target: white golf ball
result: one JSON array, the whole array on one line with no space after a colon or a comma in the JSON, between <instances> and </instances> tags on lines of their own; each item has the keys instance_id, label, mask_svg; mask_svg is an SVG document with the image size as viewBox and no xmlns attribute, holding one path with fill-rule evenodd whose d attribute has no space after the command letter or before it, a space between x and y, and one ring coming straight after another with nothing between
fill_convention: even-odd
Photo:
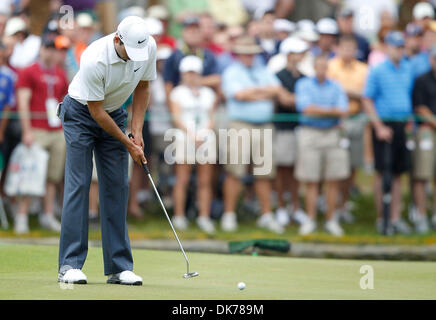
<instances>
[{"instance_id":1,"label":"white golf ball","mask_svg":"<svg viewBox=\"0 0 436 320\"><path fill-rule=\"evenodd\" d=\"M246 286L244 282L239 282L238 285L237 284L239 290L244 290Z\"/></svg>"}]
</instances>

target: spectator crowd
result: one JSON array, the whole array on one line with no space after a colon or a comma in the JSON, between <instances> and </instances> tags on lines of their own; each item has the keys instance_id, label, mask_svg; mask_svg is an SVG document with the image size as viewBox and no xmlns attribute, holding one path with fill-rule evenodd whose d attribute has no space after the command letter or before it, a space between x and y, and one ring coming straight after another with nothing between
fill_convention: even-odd
<instances>
[{"instance_id":1,"label":"spectator crowd","mask_svg":"<svg viewBox=\"0 0 436 320\"><path fill-rule=\"evenodd\" d=\"M225 232L237 232L240 201L250 206L256 217L258 226L280 235L290 223L298 223L300 235L307 235L321 229L317 225L317 212L325 212L323 227L330 235L343 236L343 223L358 223L353 215L351 196L359 187L356 177L359 170L375 171L374 195L377 218L373 225L382 233L383 189L383 173L392 173L389 232L398 234L427 233L436 227L436 203L428 210L428 188L436 179L436 2L410 0L274 0L252 1L244 0L90 1L73 1L3 0L0 6L0 150L2 161L1 195L14 224L14 232L21 235L29 232L28 213L38 211L41 226L59 233L65 164L65 140L61 124L54 110L68 92L68 86L79 69L81 55L90 43L108 33L115 32L119 21L130 15L139 16L147 21L148 31L157 43L157 79L151 83L152 96L144 122L145 155L158 182L165 204L172 209L175 229L186 230L193 219L202 231L212 235L218 227ZM8 197L4 192L9 159L19 143L29 146L36 144L49 152L46 192L42 200L26 196ZM141 167L132 162L129 172L130 183L129 216L139 220L145 219L141 204L153 199ZM237 154L239 162L220 163L223 146L214 139L215 135L199 136L205 131L217 132L223 128L247 133L248 145L226 140L225 147L229 154ZM89 217L92 224L98 221L98 177L95 165L90 191ZM408 216L402 216L404 205L402 176L409 174L413 206ZM168 162L168 148L172 142L165 135L174 129L177 150L188 150L192 138L194 152L176 152ZM67 23L65 4L74 8L72 23ZM201 148L211 150L203 160L195 152ZM38 14L38 2L46 6L44 14ZM260 164L253 156L268 153ZM131 96L122 107L130 110Z\"/></svg>"}]
</instances>

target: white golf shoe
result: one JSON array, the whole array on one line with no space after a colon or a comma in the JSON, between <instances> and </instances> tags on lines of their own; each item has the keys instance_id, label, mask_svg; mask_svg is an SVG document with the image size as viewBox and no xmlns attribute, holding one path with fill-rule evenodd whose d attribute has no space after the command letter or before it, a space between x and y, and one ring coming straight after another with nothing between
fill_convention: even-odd
<instances>
[{"instance_id":1,"label":"white golf shoe","mask_svg":"<svg viewBox=\"0 0 436 320\"><path fill-rule=\"evenodd\" d=\"M306 213L301 209L296 209L298 210L295 210L292 216L292 219L298 223L300 225L301 225L306 221L310 219Z\"/></svg>"},{"instance_id":2,"label":"white golf shoe","mask_svg":"<svg viewBox=\"0 0 436 320\"><path fill-rule=\"evenodd\" d=\"M275 219L273 214L271 213L266 213L261 216L257 221L257 225L262 228L264 228L275 233L280 234L284 233L284 227L281 226Z\"/></svg>"},{"instance_id":3,"label":"white golf shoe","mask_svg":"<svg viewBox=\"0 0 436 320\"><path fill-rule=\"evenodd\" d=\"M343 236L344 232L342 228L336 219L332 218L325 223L325 229L331 234L338 237Z\"/></svg>"},{"instance_id":4,"label":"white golf shoe","mask_svg":"<svg viewBox=\"0 0 436 320\"><path fill-rule=\"evenodd\" d=\"M60 282L72 284L86 284L87 282L87 278L85 274L79 269L70 269L66 271L66 272L58 274L58 282Z\"/></svg>"},{"instance_id":5,"label":"white golf shoe","mask_svg":"<svg viewBox=\"0 0 436 320\"><path fill-rule=\"evenodd\" d=\"M302 235L307 235L313 233L316 229L316 222L309 218L307 218L300 226L299 230L299 234Z\"/></svg>"},{"instance_id":6,"label":"white golf shoe","mask_svg":"<svg viewBox=\"0 0 436 320\"><path fill-rule=\"evenodd\" d=\"M183 231L187 230L189 223L186 217L184 216L173 216L172 221L173 224L175 229L182 231Z\"/></svg>"},{"instance_id":7,"label":"white golf shoe","mask_svg":"<svg viewBox=\"0 0 436 320\"><path fill-rule=\"evenodd\" d=\"M29 233L28 216L25 214L16 214L14 220L14 233L17 234L24 234Z\"/></svg>"},{"instance_id":8,"label":"white golf shoe","mask_svg":"<svg viewBox=\"0 0 436 320\"><path fill-rule=\"evenodd\" d=\"M61 225L58 220L57 220L53 214L40 214L39 217L39 221L40 225L44 228L52 231L59 232L61 231Z\"/></svg>"},{"instance_id":9,"label":"white golf shoe","mask_svg":"<svg viewBox=\"0 0 436 320\"><path fill-rule=\"evenodd\" d=\"M124 271L116 274L109 275L108 278L107 283L112 284L133 285L138 285L138 286L142 285L142 277L138 276L131 271L127 270Z\"/></svg>"},{"instance_id":10,"label":"white golf shoe","mask_svg":"<svg viewBox=\"0 0 436 320\"><path fill-rule=\"evenodd\" d=\"M289 224L290 222L290 217L288 212L286 208L281 207L276 210L275 215L277 221L281 226L285 226Z\"/></svg>"},{"instance_id":11,"label":"white golf shoe","mask_svg":"<svg viewBox=\"0 0 436 320\"><path fill-rule=\"evenodd\" d=\"M228 212L230 213L225 213L222 215L221 222L221 229L226 232L232 232L236 231L238 227L237 223L236 214L233 212Z\"/></svg>"},{"instance_id":12,"label":"white golf shoe","mask_svg":"<svg viewBox=\"0 0 436 320\"><path fill-rule=\"evenodd\" d=\"M209 217L205 217L201 216L196 219L196 220L198 227L204 232L208 234L214 234L215 232L215 227L212 221Z\"/></svg>"}]
</instances>

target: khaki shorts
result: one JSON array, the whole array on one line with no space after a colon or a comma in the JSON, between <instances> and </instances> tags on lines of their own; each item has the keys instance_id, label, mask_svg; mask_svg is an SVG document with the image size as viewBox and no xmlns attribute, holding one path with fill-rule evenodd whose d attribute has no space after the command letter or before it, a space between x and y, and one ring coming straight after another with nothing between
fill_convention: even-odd
<instances>
[{"instance_id":1,"label":"khaki shorts","mask_svg":"<svg viewBox=\"0 0 436 320\"><path fill-rule=\"evenodd\" d=\"M271 179L275 177L276 171L273 148L272 149L274 128L271 124L256 125L238 121L231 121L228 128L227 145L227 153L225 169L229 173L239 178L243 178L247 173L250 164L253 168L253 176L256 178L267 178ZM229 135L236 134L240 136L236 139L229 138ZM220 136L220 144L223 143ZM245 139L241 138L242 135Z\"/></svg>"},{"instance_id":2,"label":"khaki shorts","mask_svg":"<svg viewBox=\"0 0 436 320\"><path fill-rule=\"evenodd\" d=\"M57 183L61 182L63 180L64 174L66 151L66 145L63 130L50 131L38 129L32 129L35 141L38 145L48 151L49 155L48 167L47 174L47 179L52 182Z\"/></svg>"},{"instance_id":3,"label":"khaki shorts","mask_svg":"<svg viewBox=\"0 0 436 320\"><path fill-rule=\"evenodd\" d=\"M297 144L294 130L276 130L275 133L274 143L275 161L277 166L289 167L294 166L296 161L297 155Z\"/></svg>"},{"instance_id":4,"label":"khaki shorts","mask_svg":"<svg viewBox=\"0 0 436 320\"><path fill-rule=\"evenodd\" d=\"M415 178L420 180L424 180L428 181L436 178L436 149L435 145L436 141L436 131L430 128L426 127L427 128L419 128L416 135L415 140L415 149L413 153L413 173Z\"/></svg>"},{"instance_id":5,"label":"khaki shorts","mask_svg":"<svg viewBox=\"0 0 436 320\"><path fill-rule=\"evenodd\" d=\"M342 180L348 177L350 173L349 156L348 149L340 147L340 130L336 128L324 130L306 127L299 127L297 135L298 154L296 168L296 178L303 182L319 182L323 180L331 181L338 180Z\"/></svg>"}]
</instances>

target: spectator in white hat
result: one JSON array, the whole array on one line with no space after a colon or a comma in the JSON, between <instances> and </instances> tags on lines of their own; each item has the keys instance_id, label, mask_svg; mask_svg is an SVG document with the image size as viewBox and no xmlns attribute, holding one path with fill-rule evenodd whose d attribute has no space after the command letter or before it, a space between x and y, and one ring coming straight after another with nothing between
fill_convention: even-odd
<instances>
[{"instance_id":1,"label":"spectator in white hat","mask_svg":"<svg viewBox=\"0 0 436 320\"><path fill-rule=\"evenodd\" d=\"M295 85L298 80L303 77L298 68L299 63L303 60L305 54L310 46L304 41L295 37L289 37L282 42L280 49L286 60L286 66L276 74L283 87L290 92L288 101L283 101L277 104L275 126L276 132L274 144L274 149L277 168L277 173L275 182L276 186L278 202L278 207L276 211L276 219L280 224L284 226L290 223L292 218L299 223L302 223L307 217L304 212L300 207L298 191L298 182L294 176L294 167L297 157L297 144L295 130L298 125L298 114L296 110L295 99ZM286 191L290 192L292 204L289 211L286 207L286 203L283 196Z\"/></svg>"},{"instance_id":2,"label":"spectator in white hat","mask_svg":"<svg viewBox=\"0 0 436 320\"><path fill-rule=\"evenodd\" d=\"M145 21L150 34L155 40L158 46L161 44L162 38L164 31L163 25L161 21L159 19L151 17L148 17L143 20Z\"/></svg>"},{"instance_id":3,"label":"spectator in white hat","mask_svg":"<svg viewBox=\"0 0 436 320\"><path fill-rule=\"evenodd\" d=\"M435 14L435 10L433 6L428 2L418 2L413 9L413 15L414 23L418 24L424 31L422 38L422 45L423 49L429 50L435 42L435 34L432 30L432 24L434 25Z\"/></svg>"},{"instance_id":4,"label":"spectator in white hat","mask_svg":"<svg viewBox=\"0 0 436 320\"><path fill-rule=\"evenodd\" d=\"M318 21L316 25L316 29L319 34L319 38L317 44L311 49L312 53L316 56L321 55L325 55L329 58L332 58L334 55L334 49L337 41L337 37L339 33L338 23L332 18L323 18Z\"/></svg>"},{"instance_id":5,"label":"spectator in white hat","mask_svg":"<svg viewBox=\"0 0 436 320\"><path fill-rule=\"evenodd\" d=\"M435 10L433 6L428 2L419 2L414 5L412 13L413 15L414 22L420 24L420 26L424 29L425 29L429 21L433 20L435 17Z\"/></svg>"},{"instance_id":6,"label":"spectator in white hat","mask_svg":"<svg viewBox=\"0 0 436 320\"><path fill-rule=\"evenodd\" d=\"M154 18L160 20L163 26L163 34L160 40L159 46L163 44L167 45L173 49L175 49L177 45L176 39L169 35L168 31L169 21L170 15L168 9L163 5L153 5L147 9L147 17Z\"/></svg>"},{"instance_id":7,"label":"spectator in white hat","mask_svg":"<svg viewBox=\"0 0 436 320\"><path fill-rule=\"evenodd\" d=\"M169 104L175 126L177 130L175 144L176 148L174 160L175 164L176 183L173 190L174 206L174 212L173 221L174 227L180 230L185 230L188 226L188 221L185 215L186 199L186 192L190 179L192 168L196 165L197 177L197 197L199 212L197 223L201 230L209 234L215 233L215 228L210 218L210 212L212 196L212 187L213 165L216 161L216 155L211 152L201 160L197 155L199 148L204 148L207 143L207 150L216 150L215 139L211 139L209 135L213 127L213 113L217 104L217 98L213 90L201 84L201 75L203 71L203 62L198 56L186 56L180 62L179 69L181 76L181 83L172 90L170 95ZM188 148L192 144L194 148Z\"/></svg>"},{"instance_id":8,"label":"spectator in white hat","mask_svg":"<svg viewBox=\"0 0 436 320\"><path fill-rule=\"evenodd\" d=\"M294 32L296 31L296 25L295 23L285 19L276 19L273 25L276 37L277 40L282 41L288 37Z\"/></svg>"},{"instance_id":9,"label":"spectator in white hat","mask_svg":"<svg viewBox=\"0 0 436 320\"><path fill-rule=\"evenodd\" d=\"M12 55L9 61L12 67L19 69L25 68L35 62L38 56L41 43L40 37L33 35L29 33L27 23L20 17L11 17L7 22L5 28L4 35L5 37L12 36L16 42L14 48Z\"/></svg>"}]
</instances>

